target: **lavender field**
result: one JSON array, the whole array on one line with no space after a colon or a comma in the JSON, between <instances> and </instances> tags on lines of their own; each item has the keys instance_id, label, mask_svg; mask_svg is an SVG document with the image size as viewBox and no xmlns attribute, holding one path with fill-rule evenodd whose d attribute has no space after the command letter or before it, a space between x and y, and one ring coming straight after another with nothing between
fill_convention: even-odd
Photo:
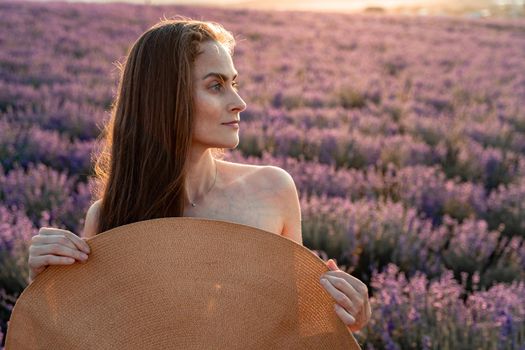
<instances>
[{"instance_id":1,"label":"lavender field","mask_svg":"<svg viewBox=\"0 0 525 350\"><path fill-rule=\"evenodd\" d=\"M117 87L117 62L122 62L129 48L142 32L162 18L182 15L221 23L236 36L234 63L239 72L240 94L249 106L241 115L240 146L226 154L226 161L280 166L293 176L301 197L304 245L324 259L335 258L340 267L369 285L373 314L369 326L354 335L364 349L525 349L525 20L495 19L478 20L387 15L283 12L121 4L0 2L0 331L3 335L15 300L28 283L28 243L41 226L59 227L81 234L85 213L93 201L92 156Z\"/></svg>"}]
</instances>

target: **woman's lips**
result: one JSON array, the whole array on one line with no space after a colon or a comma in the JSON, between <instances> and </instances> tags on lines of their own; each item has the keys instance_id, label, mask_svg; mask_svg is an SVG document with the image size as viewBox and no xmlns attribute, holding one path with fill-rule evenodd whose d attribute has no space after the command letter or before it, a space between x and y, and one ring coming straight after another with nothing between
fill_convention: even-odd
<instances>
[{"instance_id":1,"label":"woman's lips","mask_svg":"<svg viewBox=\"0 0 525 350\"><path fill-rule=\"evenodd\" d=\"M222 124L222 125L229 126L236 128L239 128L239 122L237 121L233 121L235 122L223 123Z\"/></svg>"}]
</instances>

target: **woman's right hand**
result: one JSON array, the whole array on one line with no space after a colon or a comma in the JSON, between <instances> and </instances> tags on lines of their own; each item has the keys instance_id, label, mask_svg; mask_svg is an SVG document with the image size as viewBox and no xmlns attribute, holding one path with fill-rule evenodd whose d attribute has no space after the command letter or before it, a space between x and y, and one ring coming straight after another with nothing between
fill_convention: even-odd
<instances>
[{"instance_id":1,"label":"woman's right hand","mask_svg":"<svg viewBox=\"0 0 525 350\"><path fill-rule=\"evenodd\" d=\"M30 282L34 280L38 274L45 270L48 265L69 265L74 263L75 259L83 263L87 260L90 249L89 245L81 238L70 231L56 228L51 228L41 227L37 235L33 236L30 244L29 251L28 265L30 270L29 274Z\"/></svg>"}]
</instances>

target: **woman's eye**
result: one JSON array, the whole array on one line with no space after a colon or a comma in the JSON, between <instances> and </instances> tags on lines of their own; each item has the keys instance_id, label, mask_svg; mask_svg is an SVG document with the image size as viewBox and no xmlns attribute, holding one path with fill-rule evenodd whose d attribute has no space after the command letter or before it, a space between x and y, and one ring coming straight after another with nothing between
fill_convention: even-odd
<instances>
[{"instance_id":1,"label":"woman's eye","mask_svg":"<svg viewBox=\"0 0 525 350\"><path fill-rule=\"evenodd\" d=\"M218 84L213 85L211 88L215 90L220 91L221 87L222 89L222 84L220 83L216 83ZM232 85L236 91L239 87L239 83L235 82L233 82Z\"/></svg>"}]
</instances>

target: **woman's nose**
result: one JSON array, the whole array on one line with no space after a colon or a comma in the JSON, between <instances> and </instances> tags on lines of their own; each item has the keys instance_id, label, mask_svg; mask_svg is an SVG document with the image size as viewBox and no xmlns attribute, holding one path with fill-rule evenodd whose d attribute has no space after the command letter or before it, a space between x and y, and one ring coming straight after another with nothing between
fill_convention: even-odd
<instances>
[{"instance_id":1,"label":"woman's nose","mask_svg":"<svg viewBox=\"0 0 525 350\"><path fill-rule=\"evenodd\" d=\"M247 105L243 99L237 94L236 93L237 99L232 105L231 110L234 111L241 112L245 110L247 106Z\"/></svg>"}]
</instances>

